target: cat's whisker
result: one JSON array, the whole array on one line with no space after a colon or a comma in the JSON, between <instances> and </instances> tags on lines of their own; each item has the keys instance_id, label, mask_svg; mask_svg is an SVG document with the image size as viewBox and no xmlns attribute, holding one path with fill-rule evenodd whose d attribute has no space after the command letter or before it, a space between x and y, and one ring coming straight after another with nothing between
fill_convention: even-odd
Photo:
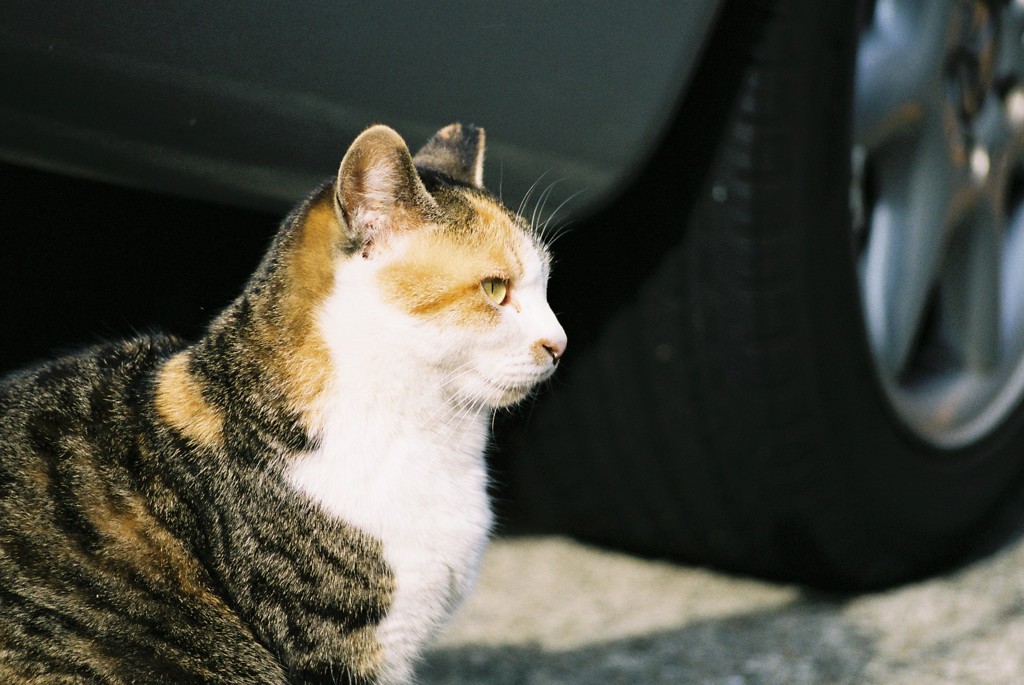
<instances>
[{"instance_id":1,"label":"cat's whisker","mask_svg":"<svg viewBox=\"0 0 1024 685\"><path fill-rule=\"evenodd\" d=\"M468 360L449 371L441 381L441 385L445 386L461 377L466 375L472 371L473 360Z\"/></svg>"},{"instance_id":2,"label":"cat's whisker","mask_svg":"<svg viewBox=\"0 0 1024 685\"><path fill-rule=\"evenodd\" d=\"M464 378L476 372L473 366L472 361L468 361L453 370L439 382L439 388L446 390ZM451 400L447 400L428 420L434 420L449 410ZM456 403L461 402L462 396L462 392L456 388L450 397L456 401Z\"/></svg>"},{"instance_id":3,"label":"cat's whisker","mask_svg":"<svg viewBox=\"0 0 1024 685\"><path fill-rule=\"evenodd\" d=\"M440 430L442 431L446 438L450 438L459 432L467 418L477 413L473 410L476 403L471 397L465 397L463 401L457 406Z\"/></svg>"},{"instance_id":4,"label":"cat's whisker","mask_svg":"<svg viewBox=\"0 0 1024 685\"><path fill-rule=\"evenodd\" d=\"M537 186L549 172L545 171L533 182L524 195L515 213L520 216L523 215L525 209L528 204L533 193Z\"/></svg>"},{"instance_id":5,"label":"cat's whisker","mask_svg":"<svg viewBox=\"0 0 1024 685\"><path fill-rule=\"evenodd\" d=\"M537 220L538 214L546 204L547 198L550 194L558 181L556 180L555 182L548 184L540 194L532 209L529 225L533 228L537 226Z\"/></svg>"},{"instance_id":6,"label":"cat's whisker","mask_svg":"<svg viewBox=\"0 0 1024 685\"><path fill-rule=\"evenodd\" d=\"M555 188L563 179L557 179L548 184L538 197L533 207L529 222L529 226L532 233L542 239L537 230L538 226L542 223L540 220L544 215L544 211L549 200Z\"/></svg>"},{"instance_id":7,"label":"cat's whisker","mask_svg":"<svg viewBox=\"0 0 1024 685\"><path fill-rule=\"evenodd\" d=\"M584 192L582 189L573 193L563 200L547 218L539 228L539 238L550 248L563 236L568 232L566 229L569 224L558 224L555 220L558 214L566 205Z\"/></svg>"},{"instance_id":8,"label":"cat's whisker","mask_svg":"<svg viewBox=\"0 0 1024 685\"><path fill-rule=\"evenodd\" d=\"M544 240L545 244L549 250L565 236L572 233L571 223L567 223L559 226L551 232L551 235Z\"/></svg>"},{"instance_id":9,"label":"cat's whisker","mask_svg":"<svg viewBox=\"0 0 1024 685\"><path fill-rule=\"evenodd\" d=\"M519 204L516 209L515 214L522 215L525 208L535 188L542 178L545 175L543 174L532 183L522 197Z\"/></svg>"},{"instance_id":10,"label":"cat's whisker","mask_svg":"<svg viewBox=\"0 0 1024 685\"><path fill-rule=\"evenodd\" d=\"M537 216L544 217L547 204L553 195L554 191L558 184L562 182L565 179L557 179L552 182L541 196L538 203L539 207L538 206Z\"/></svg>"},{"instance_id":11,"label":"cat's whisker","mask_svg":"<svg viewBox=\"0 0 1024 685\"><path fill-rule=\"evenodd\" d=\"M479 402L475 401L471 401L464 407L458 420L451 428L449 434L453 436L459 433L468 420L479 417L484 406Z\"/></svg>"},{"instance_id":12,"label":"cat's whisker","mask_svg":"<svg viewBox=\"0 0 1024 685\"><path fill-rule=\"evenodd\" d=\"M503 158L499 158L499 173L498 194L498 198L500 203L504 204L503 193Z\"/></svg>"},{"instance_id":13,"label":"cat's whisker","mask_svg":"<svg viewBox=\"0 0 1024 685\"><path fill-rule=\"evenodd\" d=\"M441 426L439 431L447 440L457 433L468 411L468 403L452 414L448 420Z\"/></svg>"},{"instance_id":14,"label":"cat's whisker","mask_svg":"<svg viewBox=\"0 0 1024 685\"><path fill-rule=\"evenodd\" d=\"M552 211L545 221L541 229L544 235L547 235L546 231L551 227L555 227L559 226L556 219L560 211L566 207L571 202L585 192L582 190L578 190L567 197Z\"/></svg>"},{"instance_id":15,"label":"cat's whisker","mask_svg":"<svg viewBox=\"0 0 1024 685\"><path fill-rule=\"evenodd\" d=\"M453 411L462 411L472 407L474 404L478 404L479 400L469 393L465 393L460 395L458 402L453 407Z\"/></svg>"},{"instance_id":16,"label":"cat's whisker","mask_svg":"<svg viewBox=\"0 0 1024 685\"><path fill-rule=\"evenodd\" d=\"M464 404L468 402L468 398L461 395L461 392L454 395L455 402L447 401L437 410L425 419L425 423L429 426L443 420L447 423L453 413L459 411Z\"/></svg>"},{"instance_id":17,"label":"cat's whisker","mask_svg":"<svg viewBox=\"0 0 1024 685\"><path fill-rule=\"evenodd\" d=\"M472 401L472 397L466 396L461 390L456 390L452 395L453 402L449 400L443 403L442 406L430 415L424 421L425 425L430 426L445 417L449 417L455 412L459 411L463 406ZM472 365L472 361L468 361L452 370L441 383L439 387L445 387L450 385L464 377L474 372Z\"/></svg>"}]
</instances>

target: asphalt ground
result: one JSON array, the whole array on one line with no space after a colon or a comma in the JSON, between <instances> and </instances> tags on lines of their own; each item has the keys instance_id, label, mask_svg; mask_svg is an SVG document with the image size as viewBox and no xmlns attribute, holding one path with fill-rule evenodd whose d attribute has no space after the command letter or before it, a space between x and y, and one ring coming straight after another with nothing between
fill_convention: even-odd
<instances>
[{"instance_id":1,"label":"asphalt ground","mask_svg":"<svg viewBox=\"0 0 1024 685\"><path fill-rule=\"evenodd\" d=\"M428 655L419 672L422 685L682 684L749 685L855 684L884 685L993 685L1024 683L1024 537L1016 533L998 549L947 574L876 593L840 597L822 595L800 587L729 575L698 567L641 559L556 537L497 539L489 549L476 591Z\"/></svg>"}]
</instances>

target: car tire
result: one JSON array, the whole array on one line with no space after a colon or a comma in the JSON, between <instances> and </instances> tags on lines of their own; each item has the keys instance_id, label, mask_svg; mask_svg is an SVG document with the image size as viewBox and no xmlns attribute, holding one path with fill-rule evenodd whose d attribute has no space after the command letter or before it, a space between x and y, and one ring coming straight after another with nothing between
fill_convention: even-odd
<instances>
[{"instance_id":1,"label":"car tire","mask_svg":"<svg viewBox=\"0 0 1024 685\"><path fill-rule=\"evenodd\" d=\"M831 588L877 587L913 578L959 558L1011 495L1024 463L1024 415L1018 399L984 430L954 444L944 444L911 425L887 393L867 328L858 269L861 252L851 213L851 149L855 115L854 86L863 5L805 0L727 3L680 114L653 159L613 206L578 226L559 243L551 296L569 331L570 349L559 375L541 400L507 429L508 447L496 457L512 520L525 529L557 531L631 551Z\"/></svg>"}]
</instances>

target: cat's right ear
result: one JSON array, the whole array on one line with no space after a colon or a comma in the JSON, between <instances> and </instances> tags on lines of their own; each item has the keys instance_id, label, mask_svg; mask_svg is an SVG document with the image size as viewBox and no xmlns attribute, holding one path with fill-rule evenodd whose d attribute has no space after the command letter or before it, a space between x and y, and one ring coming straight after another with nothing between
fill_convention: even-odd
<instances>
[{"instance_id":1,"label":"cat's right ear","mask_svg":"<svg viewBox=\"0 0 1024 685\"><path fill-rule=\"evenodd\" d=\"M386 240L392 234L428 219L438 207L424 186L415 169L410 152L403 139L391 127L376 125L369 128L356 138L342 160L335 184L335 205L339 220L354 250L361 250L364 256L368 256L376 244Z\"/></svg>"},{"instance_id":2,"label":"cat's right ear","mask_svg":"<svg viewBox=\"0 0 1024 685\"><path fill-rule=\"evenodd\" d=\"M485 147L485 132L483 128L472 125L455 123L442 128L412 158L417 166L435 170L447 175L455 180L477 188L483 188L483 166Z\"/></svg>"}]
</instances>

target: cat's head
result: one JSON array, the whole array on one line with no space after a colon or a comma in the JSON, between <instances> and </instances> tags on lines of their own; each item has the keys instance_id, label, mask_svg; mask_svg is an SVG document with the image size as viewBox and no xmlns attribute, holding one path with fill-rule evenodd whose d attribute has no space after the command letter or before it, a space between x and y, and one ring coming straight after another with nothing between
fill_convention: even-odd
<instances>
[{"instance_id":1,"label":"cat's head","mask_svg":"<svg viewBox=\"0 0 1024 685\"><path fill-rule=\"evenodd\" d=\"M526 220L506 208L483 188L484 131L479 128L454 124L441 130L413 157L399 134L385 126L372 126L355 140L342 161L333 189L335 214L347 241L347 256L339 262L334 289L322 316L324 334L333 356L379 353L378 364L436 374L452 397L498 407L516 402L552 374L566 347L566 335L545 298L551 258L545 245Z\"/></svg>"}]
</instances>

